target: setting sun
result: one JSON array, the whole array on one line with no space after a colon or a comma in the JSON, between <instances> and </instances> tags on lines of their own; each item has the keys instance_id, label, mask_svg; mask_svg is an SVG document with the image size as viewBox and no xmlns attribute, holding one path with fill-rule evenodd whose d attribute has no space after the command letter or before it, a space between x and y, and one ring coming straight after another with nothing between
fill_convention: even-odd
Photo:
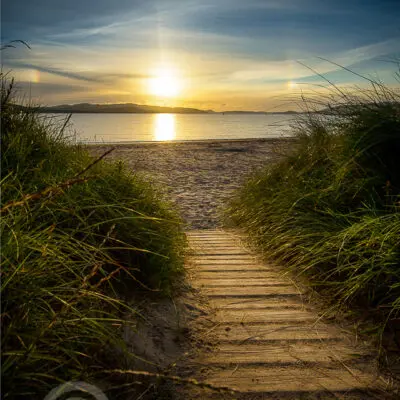
<instances>
[{"instance_id":1,"label":"setting sun","mask_svg":"<svg viewBox=\"0 0 400 400\"><path fill-rule=\"evenodd\" d=\"M167 70L163 70L158 73L154 77L149 80L149 89L150 93L157 96L166 97L175 97L180 93L182 85L180 80L178 78L173 72Z\"/></svg>"}]
</instances>

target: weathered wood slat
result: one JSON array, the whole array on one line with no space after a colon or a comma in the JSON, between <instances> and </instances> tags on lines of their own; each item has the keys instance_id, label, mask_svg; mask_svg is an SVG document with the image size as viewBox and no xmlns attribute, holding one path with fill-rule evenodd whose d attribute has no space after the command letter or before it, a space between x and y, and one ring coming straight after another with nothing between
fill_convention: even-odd
<instances>
[{"instance_id":1,"label":"weathered wood slat","mask_svg":"<svg viewBox=\"0 0 400 400\"><path fill-rule=\"evenodd\" d=\"M237 286L215 287L207 287L203 289L204 293L209 296L216 296L239 297L247 298L252 297L266 296L285 295L299 295L299 290L293 286L288 285L286 286L257 286L247 287Z\"/></svg>"},{"instance_id":2,"label":"weathered wood slat","mask_svg":"<svg viewBox=\"0 0 400 400\"><path fill-rule=\"evenodd\" d=\"M207 380L210 383L217 386L228 386L243 392L248 392L252 393L257 392L271 393L282 392L310 392L325 393L330 394L325 398L332 398L332 392L348 392L357 389L362 389L367 390L375 382L375 377L361 371L352 369L350 372L344 368L329 368L320 366L311 368L303 368L299 366L291 366L283 368L270 367L266 366L253 368L246 368L233 366L222 371ZM359 393L359 399L366 399L370 398L367 393ZM339 395L337 398L346 398ZM308 398L299 396L298 398ZM325 397L316 397L322 399ZM294 399L297 397L289 397Z\"/></svg>"},{"instance_id":3,"label":"weathered wood slat","mask_svg":"<svg viewBox=\"0 0 400 400\"><path fill-rule=\"evenodd\" d=\"M219 272L240 271L255 271L276 272L271 268L269 268L258 263L240 263L234 262L228 263L223 260L220 262L209 262L211 261L196 263L191 263L193 268L199 271L212 271ZM190 263L187 264L190 266Z\"/></svg>"},{"instance_id":4,"label":"weathered wood slat","mask_svg":"<svg viewBox=\"0 0 400 400\"><path fill-rule=\"evenodd\" d=\"M314 324L314 321L307 325L306 323L301 325L297 324L291 324L287 322L283 323L270 323L262 325L248 323L245 325L241 324L223 323L219 323L212 332L218 339L220 343L228 341L232 341L240 343L260 343L264 341L275 341L302 340L306 341L310 340L341 339L339 332L320 324Z\"/></svg>"},{"instance_id":5,"label":"weathered wood slat","mask_svg":"<svg viewBox=\"0 0 400 400\"><path fill-rule=\"evenodd\" d=\"M197 271L196 275L197 279L210 279L214 280L225 279L231 279L232 277L235 279L280 279L289 282L289 280L280 274L273 271L263 270L259 271L245 270L237 270L233 271L217 271L211 272Z\"/></svg>"},{"instance_id":6,"label":"weathered wood slat","mask_svg":"<svg viewBox=\"0 0 400 400\"><path fill-rule=\"evenodd\" d=\"M300 296L282 296L268 297L262 296L264 297L240 298L219 298L217 297L209 300L212 308L216 310L222 309L227 310L233 309L237 310L246 309L251 309L255 310L260 309L288 309L286 308L294 309L307 309L306 304L302 300Z\"/></svg>"},{"instance_id":7,"label":"weathered wood slat","mask_svg":"<svg viewBox=\"0 0 400 400\"><path fill-rule=\"evenodd\" d=\"M315 314L307 311L297 310L287 310L218 310L215 316L216 321L221 322L242 323L240 324L255 323L263 323L268 324L276 322L281 322L290 321L291 323L295 323L301 321L310 323L315 322Z\"/></svg>"},{"instance_id":8,"label":"weathered wood slat","mask_svg":"<svg viewBox=\"0 0 400 400\"><path fill-rule=\"evenodd\" d=\"M205 318L214 324L204 335L207 340L215 340L215 349L198 356L194 364L209 368L205 381L216 386L230 387L248 395L242 399L252 398L253 394L276 399L288 395L290 399L305 398L315 399L338 394L338 398L348 399L347 393L351 393L351 399L369 399L368 390L379 388L370 364L368 372L359 370L370 354L364 348L354 347L340 329L320 322L318 314L304 299L302 292L276 265L264 263L247 249L243 248L239 237L222 230L188 232L191 251L187 263L193 285L208 297L211 311Z\"/></svg>"},{"instance_id":9,"label":"weathered wood slat","mask_svg":"<svg viewBox=\"0 0 400 400\"><path fill-rule=\"evenodd\" d=\"M267 365L279 363L285 364L312 363L331 363L337 367L343 362L355 359L353 348L337 342L334 347L331 343L319 342L309 343L289 342L282 344L277 344L273 342L268 344L263 343L239 344L221 344L212 357L206 356L205 359L208 363L221 365L220 364L232 365L241 364L247 365L256 364L263 364Z\"/></svg>"},{"instance_id":10,"label":"weathered wood slat","mask_svg":"<svg viewBox=\"0 0 400 400\"><path fill-rule=\"evenodd\" d=\"M248 266L254 265L258 265L260 269L267 269L267 267L254 258L248 257L243 258L243 257L238 258L216 257L207 257L204 256L196 258L192 257L188 257L188 263L195 265L211 265L218 266L221 270L225 270L223 266L232 266L236 265L240 269L244 271L248 270ZM231 269L227 268L225 269Z\"/></svg>"},{"instance_id":11,"label":"weathered wood slat","mask_svg":"<svg viewBox=\"0 0 400 400\"><path fill-rule=\"evenodd\" d=\"M237 278L227 279L215 279L209 278L203 279L199 279L195 281L196 286L202 286L208 288L212 287L235 286L287 286L288 282L281 279L267 278Z\"/></svg>"}]
</instances>

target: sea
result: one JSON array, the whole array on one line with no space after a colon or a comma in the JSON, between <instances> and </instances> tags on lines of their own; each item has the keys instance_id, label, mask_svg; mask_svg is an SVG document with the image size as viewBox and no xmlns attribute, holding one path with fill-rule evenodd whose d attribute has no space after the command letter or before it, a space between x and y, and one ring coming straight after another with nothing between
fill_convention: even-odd
<instances>
[{"instance_id":1,"label":"sea","mask_svg":"<svg viewBox=\"0 0 400 400\"><path fill-rule=\"evenodd\" d=\"M178 141L236 139L265 138L276 138L292 136L292 125L296 116L292 114L162 114L78 114L72 115L68 123L65 133L72 141L83 143L123 143L157 141ZM58 114L54 115L44 114L43 118L49 118L62 124L66 118L66 114Z\"/></svg>"}]
</instances>

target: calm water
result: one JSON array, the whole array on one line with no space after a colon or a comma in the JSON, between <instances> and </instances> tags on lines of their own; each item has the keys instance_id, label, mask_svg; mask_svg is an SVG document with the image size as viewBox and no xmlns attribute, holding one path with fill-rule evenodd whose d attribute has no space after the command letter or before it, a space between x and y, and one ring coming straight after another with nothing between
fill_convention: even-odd
<instances>
[{"instance_id":1,"label":"calm water","mask_svg":"<svg viewBox=\"0 0 400 400\"><path fill-rule=\"evenodd\" d=\"M289 125L294 115L280 115L276 114L260 115L248 115L196 114L74 114L71 119L70 133L76 131L76 140L80 142L121 142L144 141L189 140L220 139L271 138L290 136L290 129ZM65 115L59 115L55 118L65 119Z\"/></svg>"}]
</instances>

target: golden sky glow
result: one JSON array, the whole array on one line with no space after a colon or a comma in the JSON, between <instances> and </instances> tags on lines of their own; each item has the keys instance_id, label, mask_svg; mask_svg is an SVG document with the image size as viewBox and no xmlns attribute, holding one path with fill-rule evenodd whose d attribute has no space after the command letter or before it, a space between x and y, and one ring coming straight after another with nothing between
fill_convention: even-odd
<instances>
[{"instance_id":1,"label":"golden sky glow","mask_svg":"<svg viewBox=\"0 0 400 400\"><path fill-rule=\"evenodd\" d=\"M397 66L384 60L398 60L400 45L397 14L393 12L393 0L370 1L366 7L363 0L327 2L311 0L169 0L84 0L39 0L16 0L2 3L2 41L6 43L17 38L29 40L30 49L21 44L1 52L3 71L11 71L23 93L28 93L34 103L45 105L73 103L129 103L177 107L188 107L221 111L234 110L281 111L297 109L300 94L313 95L327 83L324 77L342 88L350 85L367 86L368 82L357 74L375 78L395 87L399 86L394 76ZM340 65L356 72L354 75ZM379 26L375 31L370 26Z\"/></svg>"}]
</instances>

